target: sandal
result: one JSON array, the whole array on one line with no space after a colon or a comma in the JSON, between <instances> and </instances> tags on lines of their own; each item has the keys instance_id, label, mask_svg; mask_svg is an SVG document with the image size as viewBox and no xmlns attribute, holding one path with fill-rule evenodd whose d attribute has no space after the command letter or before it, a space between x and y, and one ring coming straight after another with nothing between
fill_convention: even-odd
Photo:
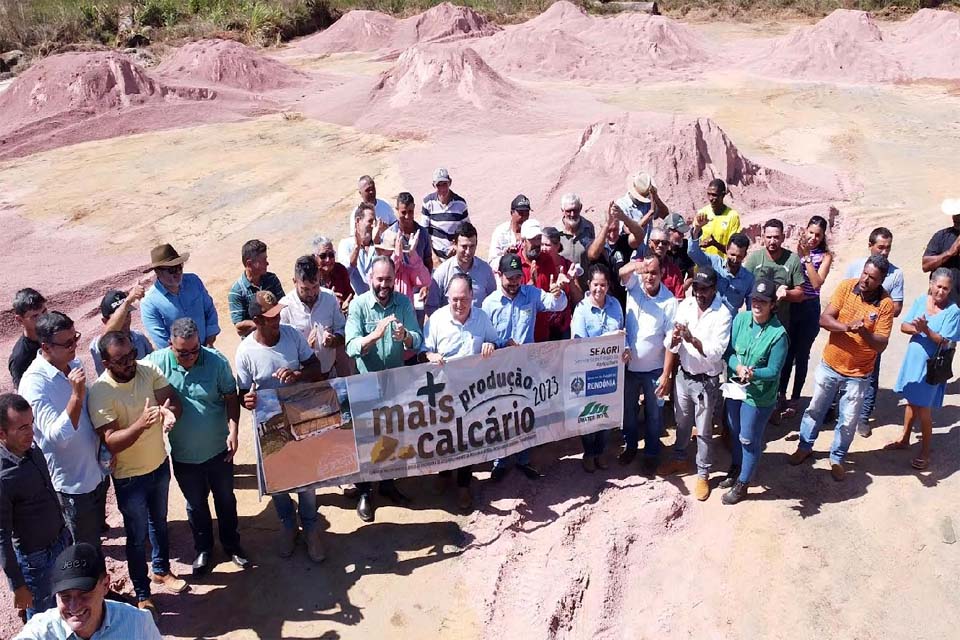
<instances>
[{"instance_id":1,"label":"sandal","mask_svg":"<svg viewBox=\"0 0 960 640\"><path fill-rule=\"evenodd\" d=\"M790 400L786 402L785 406L781 412L781 419L789 419L794 417L798 414L799 402L796 400Z\"/></svg>"},{"instance_id":2,"label":"sandal","mask_svg":"<svg viewBox=\"0 0 960 640\"><path fill-rule=\"evenodd\" d=\"M900 441L893 441L883 446L883 450L889 451L900 450L904 450L909 448L909 443L904 443Z\"/></svg>"},{"instance_id":3,"label":"sandal","mask_svg":"<svg viewBox=\"0 0 960 640\"><path fill-rule=\"evenodd\" d=\"M919 458L912 459L911 464L914 469L920 470L924 470L928 467L929 459Z\"/></svg>"}]
</instances>

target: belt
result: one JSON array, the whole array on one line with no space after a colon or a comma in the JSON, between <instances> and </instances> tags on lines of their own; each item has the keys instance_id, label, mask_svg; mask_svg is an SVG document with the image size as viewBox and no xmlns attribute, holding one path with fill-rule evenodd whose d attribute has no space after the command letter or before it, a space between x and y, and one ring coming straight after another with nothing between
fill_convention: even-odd
<instances>
[{"instance_id":1,"label":"belt","mask_svg":"<svg viewBox=\"0 0 960 640\"><path fill-rule=\"evenodd\" d=\"M706 373L700 374L692 374L687 371L681 366L679 368L683 373L685 377L694 381L699 382L706 382L712 379L716 379L720 376L714 376Z\"/></svg>"}]
</instances>

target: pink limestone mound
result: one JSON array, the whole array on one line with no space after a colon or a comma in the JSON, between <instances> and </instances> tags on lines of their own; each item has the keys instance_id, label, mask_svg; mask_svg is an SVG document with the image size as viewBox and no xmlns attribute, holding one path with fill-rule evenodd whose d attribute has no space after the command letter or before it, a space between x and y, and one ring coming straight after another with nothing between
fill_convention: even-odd
<instances>
[{"instance_id":1,"label":"pink limestone mound","mask_svg":"<svg viewBox=\"0 0 960 640\"><path fill-rule=\"evenodd\" d=\"M922 9L897 28L892 31L889 39L894 45L910 71L910 75L915 79L960 79L960 14L949 11L929 9Z\"/></svg>"},{"instance_id":2,"label":"pink limestone mound","mask_svg":"<svg viewBox=\"0 0 960 640\"><path fill-rule=\"evenodd\" d=\"M157 68L157 73L170 81L202 86L223 86L256 93L280 89L301 83L307 78L304 74L247 46L231 40L212 39L193 42L179 48Z\"/></svg>"}]
</instances>

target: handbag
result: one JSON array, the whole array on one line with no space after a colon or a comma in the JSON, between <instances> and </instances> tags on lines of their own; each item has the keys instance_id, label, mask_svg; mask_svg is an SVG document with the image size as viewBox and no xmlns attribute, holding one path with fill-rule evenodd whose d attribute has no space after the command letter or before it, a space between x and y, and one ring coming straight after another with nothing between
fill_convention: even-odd
<instances>
[{"instance_id":1,"label":"handbag","mask_svg":"<svg viewBox=\"0 0 960 640\"><path fill-rule=\"evenodd\" d=\"M956 343L949 341L943 341L938 347L936 354L927 360L927 367L925 379L926 383L932 385L938 385L946 383L953 377L952 364L956 348Z\"/></svg>"}]
</instances>

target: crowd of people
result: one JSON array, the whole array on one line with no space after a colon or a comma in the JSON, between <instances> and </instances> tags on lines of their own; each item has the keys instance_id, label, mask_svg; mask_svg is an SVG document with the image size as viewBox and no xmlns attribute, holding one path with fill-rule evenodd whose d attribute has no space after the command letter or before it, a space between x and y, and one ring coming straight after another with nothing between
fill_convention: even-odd
<instances>
[{"instance_id":1,"label":"crowd of people","mask_svg":"<svg viewBox=\"0 0 960 640\"><path fill-rule=\"evenodd\" d=\"M419 210L411 193L399 193L394 206L379 198L373 177L360 177L348 236L338 242L321 235L293 266L292 288L270 270L266 243L251 239L240 248L242 271L226 297L231 322L241 341L232 362L214 346L222 329L214 301L198 274L184 272L189 256L164 243L150 252L151 286L105 292L100 307L103 330L88 343L97 377L89 380L78 355L81 337L72 320L30 287L16 293L12 310L23 331L8 359L15 392L0 394L0 561L14 594L14 604L30 620L20 638L155 637L153 587L182 593L188 582L171 572L167 512L171 472L184 496L195 552L192 569L197 576L213 569L212 494L221 551L240 569L251 564L239 532L233 467L241 409L254 410L260 390L429 362L436 365L517 345L622 333L625 341L621 464L632 465L643 447L638 470L648 476L695 472L694 498L703 501L718 483L725 505L746 499L764 450L766 425L799 414L812 346L821 329L828 334L790 464L810 458L820 429L836 413L830 473L839 482L847 475L844 459L857 432L869 437L883 351L904 305L903 272L888 261L894 234L882 226L870 232L866 255L853 261L826 301L820 295L837 259L828 249L829 222L814 215L788 248L782 220L764 221L756 250L741 229L740 214L725 203L727 185L719 178L708 183L705 207L687 217L669 209L649 172L629 176L625 195L611 202L600 220L587 220L577 194L563 194L558 213L534 219L529 197L516 195L507 218L493 230L486 260L477 255L478 235L464 198L453 191L451 173L440 167ZM952 223L931 238L920 267L930 274L929 289L908 307L899 329L911 337L894 389L907 400L903 434L887 447L906 450L915 421L920 425L920 450L911 465L924 470L930 462L933 411L943 403L947 364L960 328L960 201L946 200L942 207ZM289 559L302 539L312 562L325 559L314 489L270 496L280 523L278 554ZM107 493L111 482L124 523L126 561L136 601L125 605L108 591L101 550ZM380 498L402 505L411 500L388 480L345 488L363 522L373 521ZM490 481L499 482L514 468L533 481L542 477L528 451L494 461ZM584 472L607 468L607 432L582 436ZM456 471L457 506L473 509L472 468ZM712 484L719 447L727 441L732 463L717 484ZM665 416L675 415L675 441L661 454ZM145 334L131 329L131 317L138 306ZM453 473L434 478L436 493L444 492ZM696 440L695 459L687 460L691 438Z\"/></svg>"}]
</instances>

